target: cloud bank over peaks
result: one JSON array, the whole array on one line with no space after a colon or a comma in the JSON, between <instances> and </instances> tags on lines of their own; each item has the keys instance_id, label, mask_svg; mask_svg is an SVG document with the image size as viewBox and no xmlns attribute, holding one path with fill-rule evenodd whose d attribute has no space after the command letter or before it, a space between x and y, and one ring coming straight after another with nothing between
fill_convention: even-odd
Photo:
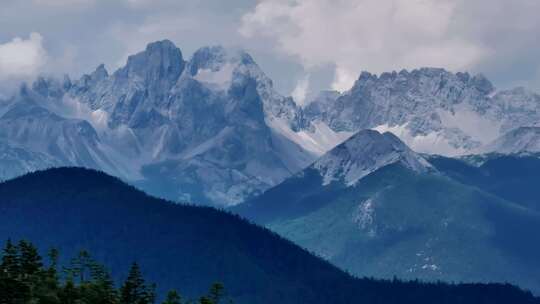
<instances>
[{"instance_id":1,"label":"cloud bank over peaks","mask_svg":"<svg viewBox=\"0 0 540 304\"><path fill-rule=\"evenodd\" d=\"M405 68L409 69L421 66L433 66L442 67L452 70L463 70L477 63L488 51L467 36L454 19L460 1L440 0L361 0L355 1L333 0L261 0L254 9L243 16L240 32L244 37L255 39L273 39L277 50L285 54L298 57L307 70L321 65L330 64L335 65L335 74L332 88L341 91L349 89L357 78L359 71L366 70L377 73Z\"/></svg>"},{"instance_id":2,"label":"cloud bank over peaks","mask_svg":"<svg viewBox=\"0 0 540 304\"><path fill-rule=\"evenodd\" d=\"M33 0L34 4L41 5L49 6L66 7L72 7L84 5L89 5L93 4L97 1L95 0Z\"/></svg>"},{"instance_id":3,"label":"cloud bank over peaks","mask_svg":"<svg viewBox=\"0 0 540 304\"><path fill-rule=\"evenodd\" d=\"M307 74L298 81L296 86L292 92L291 95L295 102L300 106L304 106L309 93L310 93L309 88L310 90L310 78L309 74Z\"/></svg>"},{"instance_id":4,"label":"cloud bank over peaks","mask_svg":"<svg viewBox=\"0 0 540 304\"><path fill-rule=\"evenodd\" d=\"M31 33L28 38L17 37L4 43L0 43L0 80L20 79L35 76L46 63L47 59L47 54L43 46L43 37L38 33Z\"/></svg>"}]
</instances>

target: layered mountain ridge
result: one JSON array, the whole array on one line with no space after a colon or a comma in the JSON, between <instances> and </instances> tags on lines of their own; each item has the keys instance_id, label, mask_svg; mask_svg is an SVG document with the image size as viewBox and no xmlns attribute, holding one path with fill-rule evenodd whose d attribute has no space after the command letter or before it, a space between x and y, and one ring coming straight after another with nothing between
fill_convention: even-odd
<instances>
[{"instance_id":1,"label":"layered mountain ridge","mask_svg":"<svg viewBox=\"0 0 540 304\"><path fill-rule=\"evenodd\" d=\"M69 259L81 250L88 250L96 260L110 269L111 279L116 283L123 282L125 271L136 260L149 283L157 283L156 302L161 302L167 291L173 289L179 290L185 300L206 291L207 285L217 280L226 286L226 296L238 304L253 303L267 304L274 303L294 304L301 303L357 303L416 304L431 303L444 299L443 303L483 304L516 303L539 303L540 299L514 286L502 284L452 284L388 281L355 278L271 232L232 215L213 208L179 205L151 197L104 173L80 168L59 168L32 173L0 184L0 239L33 241L42 253L51 248L59 249L58 267L73 265L74 261ZM6 290L1 290L5 299Z\"/></svg>"},{"instance_id":2,"label":"layered mountain ridge","mask_svg":"<svg viewBox=\"0 0 540 304\"><path fill-rule=\"evenodd\" d=\"M102 65L78 80L39 77L32 85L23 85L16 95L0 102L0 178L7 179L27 172L51 167L72 166L98 169L121 178L151 194L177 201L227 207L316 253L338 266L360 276L457 281L512 282L539 293L540 279L534 270L539 268L540 240L529 232L540 229L536 186L540 164L540 96L523 88L499 91L484 77L431 68L380 74L362 73L351 90L341 93L326 90L304 107L298 106L292 98L281 95L273 87L272 81L246 52L217 46L200 48L188 60L170 40L150 43L143 51L129 57L125 66L111 73Z\"/></svg>"},{"instance_id":3,"label":"layered mountain ridge","mask_svg":"<svg viewBox=\"0 0 540 304\"><path fill-rule=\"evenodd\" d=\"M314 160L316 153L307 150L284 136L283 131L293 133L306 125L293 99L282 97L272 87L272 82L259 68L248 54L242 51L227 50L221 47L205 47L194 53L191 60L185 61L180 50L169 40L149 44L145 51L129 57L125 66L110 75L102 64L94 72L75 81L39 78L30 89L25 87L2 107L0 121L3 130L1 135L12 149L18 148L52 160L35 166L29 161L5 172L3 178L13 177L26 171L60 165L81 166L100 169L135 183L151 193L172 199L209 204L235 204L281 181ZM267 120L279 120L281 128L278 132L269 126Z\"/></svg>"},{"instance_id":4,"label":"layered mountain ridge","mask_svg":"<svg viewBox=\"0 0 540 304\"><path fill-rule=\"evenodd\" d=\"M537 188L540 158L532 156L482 156L482 165L472 165L469 160L421 155L411 150L393 134L364 129L324 155L309 167L259 196L231 209L237 213L276 232L355 275L380 277L468 282L512 282L540 293L540 275L535 271L540 265L535 257L540 253L539 238L529 232L540 229L540 218Z\"/></svg>"},{"instance_id":5,"label":"layered mountain ridge","mask_svg":"<svg viewBox=\"0 0 540 304\"><path fill-rule=\"evenodd\" d=\"M327 185L337 180L342 182L349 186L355 185L362 178L379 169L391 164L398 163L403 166L416 172L427 172L431 167L429 163L419 155L415 153L393 134L388 132L382 134L374 130L364 130L357 133L318 159L310 168L318 170L323 178L323 185Z\"/></svg>"},{"instance_id":6,"label":"layered mountain ridge","mask_svg":"<svg viewBox=\"0 0 540 304\"><path fill-rule=\"evenodd\" d=\"M485 146L482 150L488 153L493 152L507 154L539 153L540 153L540 127L520 127L509 132Z\"/></svg>"},{"instance_id":7,"label":"layered mountain ridge","mask_svg":"<svg viewBox=\"0 0 540 304\"><path fill-rule=\"evenodd\" d=\"M39 77L31 86L22 86L18 94L7 100L0 101L0 135L2 142L0 162L6 164L0 173L0 178L5 179L33 170L59 166L81 166L103 170L138 186L152 194L178 201L224 206L235 205L261 193L312 164L315 160L359 131L366 129L392 132L416 152L450 155L491 152L513 152L537 145L538 137L525 136L517 149L501 148L500 141L504 141L504 134L523 128L536 127L540 117L540 97L522 88L498 92L485 77L430 68L373 75L363 72L351 90L343 93L328 91L322 93L304 108L297 106L292 98L280 95L273 87L272 83L247 52L217 46L200 48L189 59L185 59L180 49L167 39L149 44L145 50L129 57L125 66L111 73L102 65L78 80Z\"/></svg>"},{"instance_id":8,"label":"layered mountain ridge","mask_svg":"<svg viewBox=\"0 0 540 304\"><path fill-rule=\"evenodd\" d=\"M341 94L325 92L308 104L305 110L310 121L323 121L333 130L355 132L364 129L374 129L393 132L415 151L419 152L452 156L482 152L482 147L516 128L536 126L540 120L540 96L523 88L499 91L482 75L471 76L467 73L452 73L443 69L431 68L422 68L417 70L383 73L379 76L363 72L350 90Z\"/></svg>"}]
</instances>

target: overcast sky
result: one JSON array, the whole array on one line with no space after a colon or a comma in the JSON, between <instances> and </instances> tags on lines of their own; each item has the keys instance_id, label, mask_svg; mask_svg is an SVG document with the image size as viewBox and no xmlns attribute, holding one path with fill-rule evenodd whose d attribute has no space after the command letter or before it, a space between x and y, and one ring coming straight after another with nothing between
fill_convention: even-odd
<instances>
[{"instance_id":1,"label":"overcast sky","mask_svg":"<svg viewBox=\"0 0 540 304\"><path fill-rule=\"evenodd\" d=\"M540 0L261 0L0 0L0 82L4 85L31 78L38 74L71 74L74 78L91 71L102 62L111 72L124 63L128 55L142 50L147 43L166 38L175 42L187 59L198 47L218 44L246 49L274 81L278 90L284 94L292 94L301 101L307 93L329 88L347 90L363 69L375 73L428 66L443 67L451 70L485 74L500 88L523 85L540 92Z\"/></svg>"}]
</instances>

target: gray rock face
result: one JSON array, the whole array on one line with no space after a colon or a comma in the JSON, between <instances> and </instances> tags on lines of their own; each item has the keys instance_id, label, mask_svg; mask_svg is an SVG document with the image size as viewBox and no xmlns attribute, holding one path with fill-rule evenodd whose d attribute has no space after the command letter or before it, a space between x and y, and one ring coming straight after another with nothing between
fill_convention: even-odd
<instances>
[{"instance_id":1,"label":"gray rock face","mask_svg":"<svg viewBox=\"0 0 540 304\"><path fill-rule=\"evenodd\" d=\"M520 127L509 132L484 147L481 152L491 153L493 152L503 154L517 154L540 153L540 127Z\"/></svg>"},{"instance_id":2,"label":"gray rock face","mask_svg":"<svg viewBox=\"0 0 540 304\"><path fill-rule=\"evenodd\" d=\"M71 87L68 93L72 98L76 98L85 103L93 110L101 109L110 114L109 125L114 128L123 125L131 126L141 120L142 117L148 118L149 113L166 105L169 91L173 87L184 70L185 64L181 51L169 40L150 43L144 51L129 57L126 65L118 70L109 77L107 72L101 64L92 74L84 76ZM152 116L150 123L156 123L155 119L159 120L159 116Z\"/></svg>"},{"instance_id":3,"label":"gray rock face","mask_svg":"<svg viewBox=\"0 0 540 304\"><path fill-rule=\"evenodd\" d=\"M26 88L22 88L20 93L10 101L10 105L5 108L0 119L0 136L6 144L12 147L24 148L28 150L26 154L30 159L34 154L39 159L47 159L43 155L48 155L50 159L55 159L55 161L47 161L45 165L54 163L112 170L113 166L100 148L100 141L94 128L86 120L64 118L52 112L44 106L47 102L38 95Z\"/></svg>"},{"instance_id":4,"label":"gray rock face","mask_svg":"<svg viewBox=\"0 0 540 304\"><path fill-rule=\"evenodd\" d=\"M416 172L420 173L429 171L431 166L426 160L406 146L401 140L391 133L388 132L383 134L373 130L362 130L324 155L313 164L312 168L318 170L323 178L323 184L327 185L335 181L340 181L349 186L355 185L361 179L371 173L387 165L398 163Z\"/></svg>"},{"instance_id":5,"label":"gray rock face","mask_svg":"<svg viewBox=\"0 0 540 304\"><path fill-rule=\"evenodd\" d=\"M465 161L438 156L429 159L411 150L393 134L364 129L324 155L311 166L255 198L232 208L231 210L269 229L359 277L398 278L409 280L476 282L511 282L538 292L540 276L536 270L540 264L534 257L540 253L538 242L530 240L530 232L540 228L540 215L537 211L537 192L530 190L539 182L537 177L524 167L538 168L540 161L534 157L520 157L494 156L484 168L466 165ZM525 134L534 133L538 130L522 129Z\"/></svg>"},{"instance_id":6,"label":"gray rock face","mask_svg":"<svg viewBox=\"0 0 540 304\"><path fill-rule=\"evenodd\" d=\"M228 50L221 47L210 47L199 49L187 63L181 52L172 42L166 40L149 44L144 51L129 57L125 66L110 75L102 64L92 73L72 82L68 77L62 81L40 78L30 88L24 87L19 94L0 107L0 137L6 141L5 160L11 159L18 153L24 161L4 173L3 179L45 166L66 165L96 168L121 177L141 186L150 193L171 199L224 206L237 203L276 184L313 161L314 155L269 127L265 120L277 118L284 122L287 129L299 129L302 125L301 113L292 99L281 96L274 91L271 80L262 72L250 56L245 52ZM44 165L36 165L42 158Z\"/></svg>"},{"instance_id":7,"label":"gray rock face","mask_svg":"<svg viewBox=\"0 0 540 304\"><path fill-rule=\"evenodd\" d=\"M384 73L378 76L363 72L351 90L342 94L327 95L323 98L318 98L308 105L305 111L310 121L323 121L336 131L356 131L369 128L374 128L381 131L391 131L397 135L416 151L449 155L467 154L490 142L505 132L523 126L535 125L540 118L540 97L523 89L496 92L492 84L482 75L471 76L467 73L451 73L442 69L423 68L419 70Z\"/></svg>"},{"instance_id":8,"label":"gray rock face","mask_svg":"<svg viewBox=\"0 0 540 304\"><path fill-rule=\"evenodd\" d=\"M171 41L165 40L149 44L144 51L129 57L125 66L110 74L102 64L93 72L76 80L65 79L38 78L31 87L23 86L18 94L0 103L0 163L6 164L0 178L9 178L25 172L52 166L81 166L100 169L138 185L150 193L170 199L224 206L236 204L273 186L310 165L318 158L360 130L369 129L394 133L415 151L452 155L476 152L503 134L519 127L535 126L540 119L540 97L521 88L496 93L490 82L483 77L460 73L454 74L441 69L424 69L383 74L379 76L363 73L349 93L323 92L305 108L298 107L293 99L276 93L270 80L246 52L217 46L200 48L188 61ZM358 150L368 151L369 144L364 142L365 147Z\"/></svg>"},{"instance_id":9,"label":"gray rock face","mask_svg":"<svg viewBox=\"0 0 540 304\"><path fill-rule=\"evenodd\" d=\"M57 160L50 157L47 154L32 152L28 150L2 142L0 145L0 172L1 180L21 175L28 172L40 169L45 169L61 165Z\"/></svg>"}]
</instances>

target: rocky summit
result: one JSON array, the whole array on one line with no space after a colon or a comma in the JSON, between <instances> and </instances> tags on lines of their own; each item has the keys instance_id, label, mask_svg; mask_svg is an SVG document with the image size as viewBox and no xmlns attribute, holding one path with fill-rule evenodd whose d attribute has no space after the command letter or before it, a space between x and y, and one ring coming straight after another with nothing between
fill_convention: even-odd
<instances>
[{"instance_id":1,"label":"rocky summit","mask_svg":"<svg viewBox=\"0 0 540 304\"><path fill-rule=\"evenodd\" d=\"M521 88L498 92L484 76L449 72L442 69L428 68L375 75L363 71L351 90L344 92L324 91L302 108L292 98L281 95L273 87L272 81L245 51L216 46L200 48L187 60L179 48L169 40L149 43L146 49L129 57L125 65L110 74L103 64L79 79L40 77L31 85L23 85L17 94L0 102L0 163L5 164L0 172L0 177L5 179L38 169L61 166L79 166L98 169L122 178L152 194L176 201L222 206L235 205L261 193L312 164L318 158L357 132L367 129L393 133L414 151L449 156L489 152L520 152L515 150L535 150L535 136L522 134L535 128L540 120L540 96ZM507 148L508 142L519 137L520 146ZM390 143L391 134L384 134Z\"/></svg>"},{"instance_id":2,"label":"rocky summit","mask_svg":"<svg viewBox=\"0 0 540 304\"><path fill-rule=\"evenodd\" d=\"M73 81L67 77L63 80L39 78L31 88L24 86L16 96L2 102L0 113L1 137L3 141L0 161L9 163L2 172L2 178L9 178L27 171L59 165L80 166L104 170L140 186L148 192L174 200L221 205L236 204L278 183L311 162L316 155L283 135L305 127L300 112L292 99L281 96L273 88L270 80L247 53L216 47L206 47L196 51L190 61L185 61L181 52L172 42L166 40L149 44L145 50L128 58L126 65L110 75L102 64L92 73ZM279 121L279 131L271 127L269 122Z\"/></svg>"},{"instance_id":3,"label":"rocky summit","mask_svg":"<svg viewBox=\"0 0 540 304\"><path fill-rule=\"evenodd\" d=\"M333 131L343 131L356 132L363 129L373 128L382 131L390 131L397 135L414 150L420 152L452 156L475 153L487 144L508 132L520 127L535 126L540 119L540 96L523 88L499 91L482 75L471 76L467 73L452 73L443 69L431 68L423 68L410 71L384 73L378 76L364 71L350 90L341 94L330 94L326 92L312 101L305 110L309 120L325 122Z\"/></svg>"}]
</instances>

